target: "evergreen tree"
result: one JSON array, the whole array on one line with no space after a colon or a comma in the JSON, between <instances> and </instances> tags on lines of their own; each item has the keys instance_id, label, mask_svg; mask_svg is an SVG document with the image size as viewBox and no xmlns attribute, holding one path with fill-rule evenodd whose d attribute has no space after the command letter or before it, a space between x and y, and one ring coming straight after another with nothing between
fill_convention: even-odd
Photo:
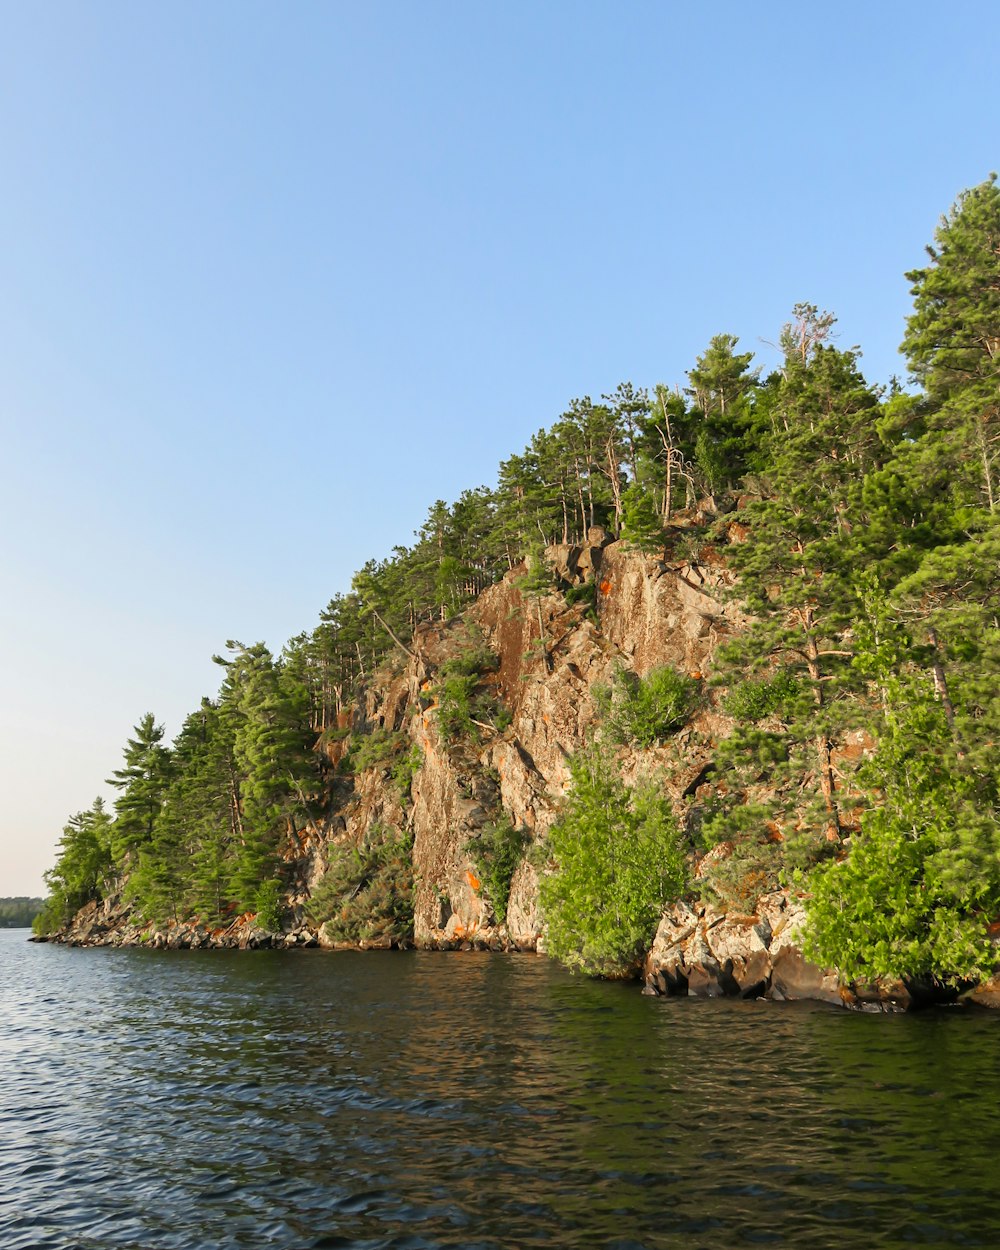
<instances>
[{"instance_id":1,"label":"evergreen tree","mask_svg":"<svg viewBox=\"0 0 1000 1250\"><path fill-rule=\"evenodd\" d=\"M802 333L787 359L777 404L778 419L769 450L770 467L766 497L747 506L742 515L750 530L745 542L729 547L729 562L740 578L735 592L753 618L747 630L719 654L731 686L741 675L780 672L786 685L779 721L768 726L745 725L721 751L732 767L743 757L747 776L773 773L772 779L789 781L797 773L815 781L817 809L788 794L786 816L795 812L798 830L837 840L841 832L832 751L835 740L863 713L849 695L856 680L850 667L851 649L846 639L855 608L854 574L865 550L861 502L863 475L880 453L875 424L879 400L858 371L856 353L815 344L804 351ZM734 801L730 795L724 820L715 829L720 836L733 832Z\"/></svg>"},{"instance_id":2,"label":"evergreen tree","mask_svg":"<svg viewBox=\"0 0 1000 1250\"><path fill-rule=\"evenodd\" d=\"M633 483L625 491L622 497L622 524L621 537L629 544L648 554L663 555L664 543L664 532L662 519L654 498L650 492L637 483Z\"/></svg>"},{"instance_id":3,"label":"evergreen tree","mask_svg":"<svg viewBox=\"0 0 1000 1250\"><path fill-rule=\"evenodd\" d=\"M308 694L302 685L283 672L263 642L249 646L230 642L233 658L222 662L227 670L222 693L222 715L228 720L233 737L233 756L240 779L240 843L234 850L232 877L234 895L246 908L253 908L257 890L279 872L279 844L283 835L293 833L300 819L314 826L313 796L319 792L319 763L312 749L313 735L308 724Z\"/></svg>"},{"instance_id":4,"label":"evergreen tree","mask_svg":"<svg viewBox=\"0 0 1000 1250\"><path fill-rule=\"evenodd\" d=\"M106 782L122 792L116 803L113 848L116 862L123 863L129 854L152 842L154 827L170 778L170 750L163 745L164 727L156 724L153 713L146 713L134 730L135 737L128 739L124 754L125 763L123 768L114 772Z\"/></svg>"},{"instance_id":5,"label":"evergreen tree","mask_svg":"<svg viewBox=\"0 0 1000 1250\"><path fill-rule=\"evenodd\" d=\"M688 393L694 399L697 430L695 441L695 457L709 494L731 489L746 471L751 423L751 394L757 382L758 371L749 369L754 353L735 353L738 337L728 334L713 336L708 348L688 374L690 385Z\"/></svg>"},{"instance_id":6,"label":"evergreen tree","mask_svg":"<svg viewBox=\"0 0 1000 1250\"><path fill-rule=\"evenodd\" d=\"M33 923L35 931L43 934L51 932L69 922L77 911L88 903L101 898L106 880L114 871L112 852L112 819L99 796L90 808L71 817L64 829L59 843L57 863L44 877L50 895Z\"/></svg>"},{"instance_id":7,"label":"evergreen tree","mask_svg":"<svg viewBox=\"0 0 1000 1250\"><path fill-rule=\"evenodd\" d=\"M1000 507L1000 191L994 174L987 181L963 193L936 230L935 245L927 248L931 264L906 275L913 284L914 306L902 347L914 376L926 391L926 431L913 452L914 467L935 486L948 492L958 508L982 509L994 515Z\"/></svg>"}]
</instances>

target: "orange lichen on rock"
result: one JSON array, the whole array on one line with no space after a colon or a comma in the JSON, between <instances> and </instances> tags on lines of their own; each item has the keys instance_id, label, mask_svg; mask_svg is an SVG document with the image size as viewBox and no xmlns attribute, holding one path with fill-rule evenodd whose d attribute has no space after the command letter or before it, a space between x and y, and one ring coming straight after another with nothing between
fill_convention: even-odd
<instances>
[{"instance_id":1,"label":"orange lichen on rock","mask_svg":"<svg viewBox=\"0 0 1000 1250\"><path fill-rule=\"evenodd\" d=\"M471 870L467 870L465 874L466 881L472 889L474 891L478 892L481 886L480 880Z\"/></svg>"}]
</instances>

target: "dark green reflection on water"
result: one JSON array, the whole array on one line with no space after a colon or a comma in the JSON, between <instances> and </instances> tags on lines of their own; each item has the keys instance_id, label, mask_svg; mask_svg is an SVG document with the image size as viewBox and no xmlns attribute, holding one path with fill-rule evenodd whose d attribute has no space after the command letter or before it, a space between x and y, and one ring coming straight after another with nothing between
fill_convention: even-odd
<instances>
[{"instance_id":1,"label":"dark green reflection on water","mask_svg":"<svg viewBox=\"0 0 1000 1250\"><path fill-rule=\"evenodd\" d=\"M444 954L255 954L74 951L36 947L38 968L69 1024L38 1064L62 1062L61 1102L46 1146L24 1145L62 1170L59 1187L15 1171L21 1202L35 1213L34 1241L14 1222L5 1247L67 1248L66 1234L86 1228L85 1250L266 1246L583 1246L648 1247L997 1245L993 1211L1000 1142L994 1115L999 1090L996 1018L955 1013L912 1017L858 1017L825 1008L642 998L635 987L587 982L533 957Z\"/></svg>"}]
</instances>

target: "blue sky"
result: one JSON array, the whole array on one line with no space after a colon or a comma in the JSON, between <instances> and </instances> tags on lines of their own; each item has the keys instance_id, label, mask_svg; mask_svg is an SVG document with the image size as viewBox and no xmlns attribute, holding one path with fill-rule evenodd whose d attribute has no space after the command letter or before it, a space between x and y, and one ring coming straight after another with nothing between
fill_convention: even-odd
<instances>
[{"instance_id":1,"label":"blue sky","mask_svg":"<svg viewBox=\"0 0 1000 1250\"><path fill-rule=\"evenodd\" d=\"M496 464L579 395L609 392L619 381L679 383L714 333L735 332L766 368L792 304L805 299L838 313L841 345L861 344L868 377L881 382L905 369L896 352L910 300L905 279L956 194L997 167L997 10L993 4L843 3L836 6L546 3L52 3L5 6L0 61L0 418L5 456L0 569L0 895L38 891L65 819L101 793L132 725L149 709L173 732L219 679L209 657L230 637L279 645L306 627L361 563L409 540L433 500L494 479Z\"/></svg>"}]
</instances>

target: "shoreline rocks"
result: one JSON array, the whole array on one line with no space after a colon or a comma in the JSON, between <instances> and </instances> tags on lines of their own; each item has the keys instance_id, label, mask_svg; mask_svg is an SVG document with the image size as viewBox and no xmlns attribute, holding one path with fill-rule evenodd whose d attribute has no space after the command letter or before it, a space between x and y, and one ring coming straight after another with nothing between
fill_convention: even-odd
<instances>
[{"instance_id":1,"label":"shoreline rocks","mask_svg":"<svg viewBox=\"0 0 1000 1250\"><path fill-rule=\"evenodd\" d=\"M870 983L844 981L835 969L824 968L806 959L801 950L801 932L805 919L804 907L792 894L783 890L762 895L752 915L731 915L704 904L676 903L664 914L644 967L644 993L663 996L728 997L786 1002L811 1001L854 1010L872 1012L909 1011L931 1006L977 1006L1000 1009L1000 974L979 987L951 987L932 982L877 981Z\"/></svg>"}]
</instances>

